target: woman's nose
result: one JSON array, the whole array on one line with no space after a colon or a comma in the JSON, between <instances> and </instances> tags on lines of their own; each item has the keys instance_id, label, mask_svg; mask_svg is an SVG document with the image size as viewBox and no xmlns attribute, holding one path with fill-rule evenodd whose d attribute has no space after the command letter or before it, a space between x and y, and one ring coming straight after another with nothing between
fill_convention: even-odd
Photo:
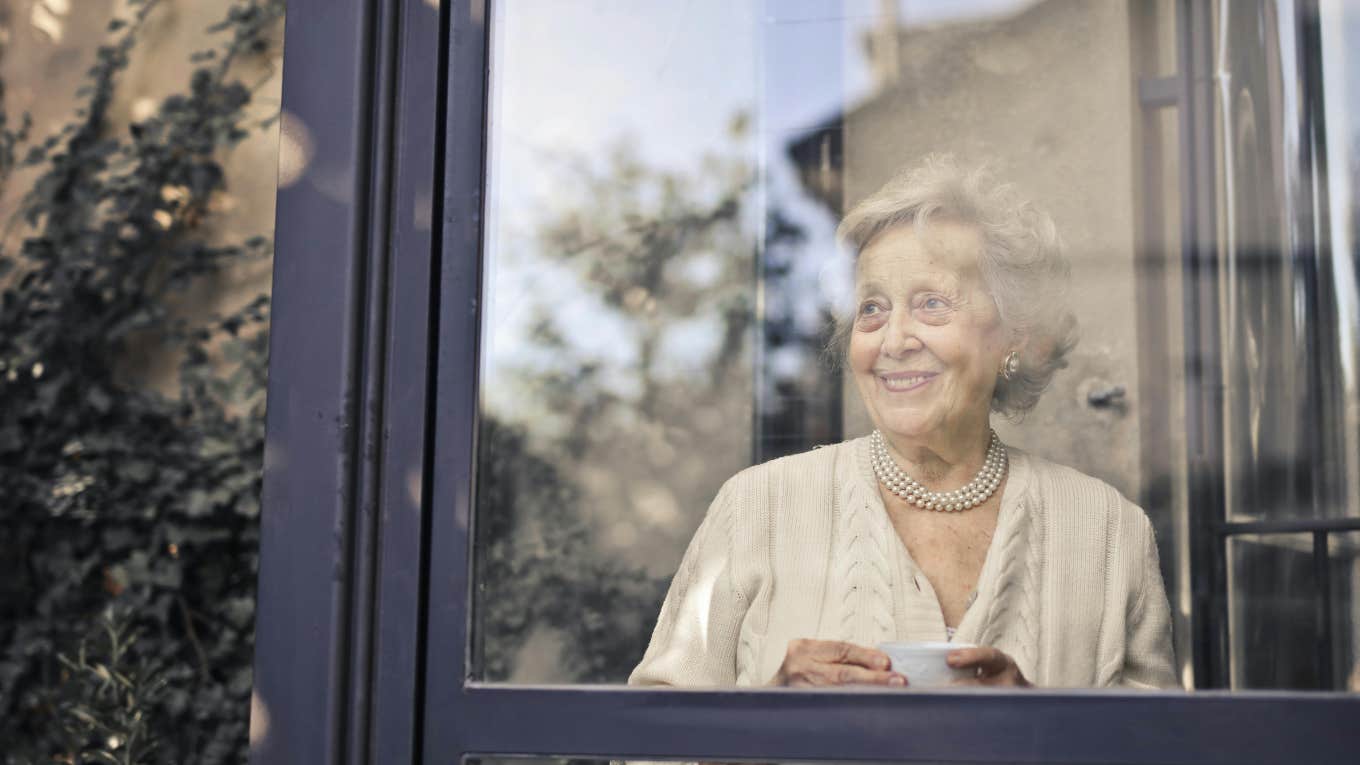
<instances>
[{"instance_id":1,"label":"woman's nose","mask_svg":"<svg viewBox=\"0 0 1360 765\"><path fill-rule=\"evenodd\" d=\"M882 354L897 358L921 348L922 344L917 332L918 326L914 319L909 312L897 312L891 316L887 325L883 343L880 350Z\"/></svg>"}]
</instances>

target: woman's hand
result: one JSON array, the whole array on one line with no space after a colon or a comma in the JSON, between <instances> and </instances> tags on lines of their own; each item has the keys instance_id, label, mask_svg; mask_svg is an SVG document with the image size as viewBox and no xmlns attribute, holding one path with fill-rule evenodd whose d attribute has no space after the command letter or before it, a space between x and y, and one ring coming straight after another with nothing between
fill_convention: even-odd
<instances>
[{"instance_id":1,"label":"woman's hand","mask_svg":"<svg viewBox=\"0 0 1360 765\"><path fill-rule=\"evenodd\" d=\"M846 642L805 639L794 639L788 644L785 659L770 684L784 686L817 686L854 684L904 686L908 683L906 677L890 670L891 660L881 651Z\"/></svg>"},{"instance_id":2,"label":"woman's hand","mask_svg":"<svg viewBox=\"0 0 1360 765\"><path fill-rule=\"evenodd\" d=\"M946 661L950 667L958 669L973 668L977 673L977 678L958 682L957 684L968 685L1028 687L1032 685L1024 676L1012 657L997 648L985 646L955 650L948 655Z\"/></svg>"}]
</instances>

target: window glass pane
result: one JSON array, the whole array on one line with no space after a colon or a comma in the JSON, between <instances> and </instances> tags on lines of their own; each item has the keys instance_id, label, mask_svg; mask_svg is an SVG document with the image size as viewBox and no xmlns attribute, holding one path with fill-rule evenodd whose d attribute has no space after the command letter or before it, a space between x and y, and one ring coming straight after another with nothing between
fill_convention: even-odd
<instances>
[{"instance_id":1,"label":"window glass pane","mask_svg":"<svg viewBox=\"0 0 1360 765\"><path fill-rule=\"evenodd\" d=\"M1323 542L1312 534L1240 535L1230 542L1232 651L1234 688L1310 688L1360 690L1360 667L1357 663L1357 613L1356 586L1360 581L1360 533L1329 533ZM1325 548L1326 558L1317 556Z\"/></svg>"},{"instance_id":2,"label":"window glass pane","mask_svg":"<svg viewBox=\"0 0 1360 765\"><path fill-rule=\"evenodd\" d=\"M753 121L759 91L758 6L721 3L635 5L585 2L530 2L494 5L491 158L488 173L488 270L478 505L481 657L485 677L498 680L623 682L640 655L670 577L701 513L722 482L751 461L755 404L755 268L763 223L756 177L759 149Z\"/></svg>"},{"instance_id":3,"label":"window glass pane","mask_svg":"<svg viewBox=\"0 0 1360 765\"><path fill-rule=\"evenodd\" d=\"M1328 583L1331 606L1329 617L1333 651L1334 687L1351 691L1360 691L1360 533L1351 532L1331 535L1329 541L1330 570Z\"/></svg>"},{"instance_id":4,"label":"window glass pane","mask_svg":"<svg viewBox=\"0 0 1360 765\"><path fill-rule=\"evenodd\" d=\"M1345 545L1359 509L1354 242L1348 120L1360 71L1345 51L1360 29L1349 7L1248 12L1233 4L1024 2L633 2L533 0L492 5L472 676L487 681L758 685L787 680L790 640L845 641L871 650L886 642L971 642L999 650L1015 676L1044 686L1342 688L1355 655ZM1327 521L1333 555L1319 568L1311 524ZM1216 65L1229 68L1231 86L1209 88ZM1112 655L1098 638L1112 629L1121 636Z\"/></svg>"},{"instance_id":5,"label":"window glass pane","mask_svg":"<svg viewBox=\"0 0 1360 765\"><path fill-rule=\"evenodd\" d=\"M1233 687L1238 688L1319 688L1322 682L1316 634L1318 581L1313 564L1313 543L1311 534L1280 534L1276 535L1244 535L1233 538L1228 546L1232 597L1230 601L1233 666Z\"/></svg>"},{"instance_id":6,"label":"window glass pane","mask_svg":"<svg viewBox=\"0 0 1360 765\"><path fill-rule=\"evenodd\" d=\"M1310 34L1321 36L1325 55L1300 55L1271 64L1277 48L1309 44L1311 20L1227 10L1220 55L1234 75L1231 87L1221 94L1219 130L1226 149L1218 179L1226 228L1221 242L1223 321L1221 337L1225 379L1224 445L1229 512L1241 520L1356 516L1356 466L1355 305L1352 194L1355 165L1349 160L1355 138L1348 116L1357 99L1354 82L1358 64L1346 41L1360 33L1360 20L1354 8L1335 3L1324 8L1321 22ZM1334 129L1334 138L1323 147L1320 131ZM1278 91L1279 78L1303 81ZM1316 146L1322 153L1307 157Z\"/></svg>"},{"instance_id":7,"label":"window glass pane","mask_svg":"<svg viewBox=\"0 0 1360 765\"><path fill-rule=\"evenodd\" d=\"M1326 515L1353 517L1360 515L1360 412L1360 281L1357 277L1357 249L1360 245L1360 215L1356 215L1360 196L1360 109L1360 59L1355 44L1360 38L1360 9L1349 3L1328 0L1321 4L1321 55L1323 72L1324 124L1330 139L1327 146L1329 172L1326 177L1329 208L1327 235L1332 245L1323 270L1330 305L1335 305L1334 313L1323 318L1336 324L1330 339L1335 352L1329 368L1332 374L1329 419L1325 428L1330 440L1325 449L1328 472L1326 480L1337 487L1328 498Z\"/></svg>"}]
</instances>

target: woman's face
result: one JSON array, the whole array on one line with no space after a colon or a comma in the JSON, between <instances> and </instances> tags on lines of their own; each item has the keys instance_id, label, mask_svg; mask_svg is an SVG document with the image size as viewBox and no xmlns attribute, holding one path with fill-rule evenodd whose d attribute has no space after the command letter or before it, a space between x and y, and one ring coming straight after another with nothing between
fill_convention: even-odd
<instances>
[{"instance_id":1,"label":"woman's face","mask_svg":"<svg viewBox=\"0 0 1360 765\"><path fill-rule=\"evenodd\" d=\"M891 227L872 239L859 255L856 276L857 307L849 345L849 364L870 416L880 430L900 445L928 443L976 436L986 426L997 374L1007 353L1006 338L995 304L981 282L977 261L984 242L975 228L945 220L931 221L919 235L912 223Z\"/></svg>"}]
</instances>

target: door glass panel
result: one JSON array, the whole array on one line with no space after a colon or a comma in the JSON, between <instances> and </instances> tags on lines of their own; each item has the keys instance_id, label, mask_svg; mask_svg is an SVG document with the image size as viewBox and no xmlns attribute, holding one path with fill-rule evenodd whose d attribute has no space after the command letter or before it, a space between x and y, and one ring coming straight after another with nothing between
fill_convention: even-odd
<instances>
[{"instance_id":1,"label":"door glass panel","mask_svg":"<svg viewBox=\"0 0 1360 765\"><path fill-rule=\"evenodd\" d=\"M1257 13L1250 7L1224 6L1225 36L1219 51L1233 82L1220 93L1219 135L1227 147L1219 178L1226 228L1222 244L1223 358L1225 366L1225 450L1229 512L1237 520L1356 516L1356 366L1353 186L1355 131L1348 116L1360 99L1353 84L1360 64L1347 41L1360 34L1360 16L1353 7L1339 3L1323 7L1321 19L1304 14L1292 19L1283 8ZM1279 58L1276 48L1312 45L1311 35L1321 36L1323 55ZM1323 129L1336 131L1322 154L1308 158ZM1324 68L1321 80L1308 83L1309 67ZM1312 188L1323 177L1331 188Z\"/></svg>"},{"instance_id":2,"label":"door glass panel","mask_svg":"<svg viewBox=\"0 0 1360 765\"><path fill-rule=\"evenodd\" d=\"M1356 585L1360 583L1360 533L1344 532L1327 534L1322 542L1313 534L1242 535L1233 538L1229 546L1232 596L1230 600L1233 672L1233 688L1299 688L1360 690L1360 667L1357 663L1357 612ZM1325 559L1317 554L1325 548Z\"/></svg>"},{"instance_id":3,"label":"door glass panel","mask_svg":"<svg viewBox=\"0 0 1360 765\"><path fill-rule=\"evenodd\" d=\"M494 4L485 330L478 484L478 656L486 679L532 682L623 682L641 654L667 583L702 511L725 478L750 463L756 398L754 275L764 221L757 178L759 50L751 44L759 24L760 6L719 2L649 4L644 14L632 3L529 2Z\"/></svg>"},{"instance_id":4,"label":"door glass panel","mask_svg":"<svg viewBox=\"0 0 1360 765\"><path fill-rule=\"evenodd\" d=\"M1216 5L1214 25L1173 3L949 2L636 2L527 0L492 5L474 564L473 678L492 682L762 685L778 679L790 640L944 642L951 633L1001 650L1030 681L1052 686L1343 687L1355 660L1350 526L1332 533L1326 566L1315 566L1313 529L1277 534L1270 523L1356 519L1360 497L1350 176L1348 153L1325 136L1349 135L1355 11L1323 3L1321 17L1268 5ZM1231 91L1185 91L1176 44L1178 33L1233 71ZM929 490L976 490L930 504L873 472L873 431L883 431L890 462ZM1040 595L1012 609L1006 594L1089 579L1107 588L1088 601L1053 595L1064 609L1039 613ZM1090 655L1060 667L1015 617L1086 644ZM1009 456L994 494L985 488L988 422ZM1098 656L1100 630L1117 629L1146 664ZM1187 92L1200 93L1198 122L1180 119ZM1105 569L1044 574L1089 560L1110 561ZM1028 543L1060 539L1048 561Z\"/></svg>"},{"instance_id":5,"label":"door glass panel","mask_svg":"<svg viewBox=\"0 0 1360 765\"><path fill-rule=\"evenodd\" d=\"M1304 534L1279 534L1275 535L1244 535L1233 538L1228 546L1232 597L1230 601L1233 668L1233 688L1318 688L1323 686L1316 634L1318 582L1314 565L1312 536Z\"/></svg>"},{"instance_id":6,"label":"door glass panel","mask_svg":"<svg viewBox=\"0 0 1360 765\"><path fill-rule=\"evenodd\" d=\"M1333 687L1354 692L1360 690L1360 606L1360 532L1331 534L1329 540L1329 554L1330 568L1328 586L1332 609L1327 616L1332 636L1333 664Z\"/></svg>"}]
</instances>

